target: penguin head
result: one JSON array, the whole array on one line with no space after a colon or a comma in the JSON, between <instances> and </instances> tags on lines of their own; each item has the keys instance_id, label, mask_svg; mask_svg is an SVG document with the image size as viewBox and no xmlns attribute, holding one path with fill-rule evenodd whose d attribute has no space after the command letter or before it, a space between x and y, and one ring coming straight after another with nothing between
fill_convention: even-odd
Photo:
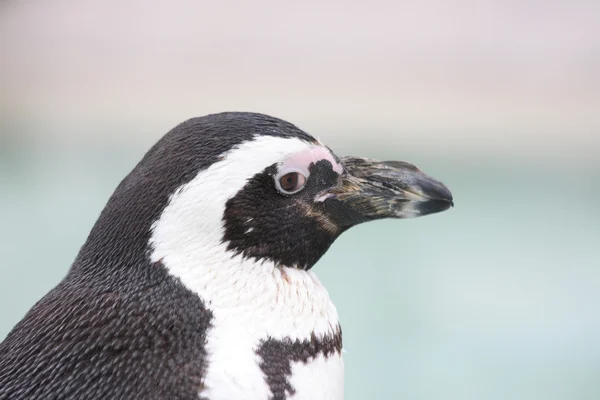
<instances>
[{"instance_id":1,"label":"penguin head","mask_svg":"<svg viewBox=\"0 0 600 400\"><path fill-rule=\"evenodd\" d=\"M100 248L122 248L121 259L139 252L155 261L166 261L170 265L177 265L193 259L211 264L216 270L229 259L236 258L307 270L313 266L342 232L355 225L380 218L410 218L446 210L452 205L452 195L443 184L429 177L412 165L404 162L383 162L355 157L340 157L319 141L288 122L261 114L247 113L223 113L188 120L172 130L157 143L117 189L100 218L79 258L101 257Z\"/></svg>"}]
</instances>

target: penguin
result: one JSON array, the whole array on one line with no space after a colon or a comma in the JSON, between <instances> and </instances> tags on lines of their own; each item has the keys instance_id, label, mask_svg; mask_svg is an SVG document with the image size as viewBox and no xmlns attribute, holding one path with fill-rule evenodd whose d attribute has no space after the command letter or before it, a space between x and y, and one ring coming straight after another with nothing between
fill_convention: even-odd
<instances>
[{"instance_id":1,"label":"penguin","mask_svg":"<svg viewBox=\"0 0 600 400\"><path fill-rule=\"evenodd\" d=\"M342 355L342 333L336 309L312 268L338 237L353 225L384 218L411 218L444 211L454 205L451 193L444 185L408 163L338 156L328 147L294 125L280 119L257 113L228 112L185 120L161 138L116 188L63 280L31 308L0 345L0 399L145 399L204 400L243 399L263 400L342 399L344 395L344 367Z\"/></svg>"}]
</instances>

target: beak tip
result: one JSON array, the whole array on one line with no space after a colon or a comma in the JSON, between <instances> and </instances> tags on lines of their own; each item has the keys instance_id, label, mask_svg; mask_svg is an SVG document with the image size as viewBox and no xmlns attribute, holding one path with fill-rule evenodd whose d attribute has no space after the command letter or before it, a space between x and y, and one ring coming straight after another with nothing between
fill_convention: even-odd
<instances>
[{"instance_id":1,"label":"beak tip","mask_svg":"<svg viewBox=\"0 0 600 400\"><path fill-rule=\"evenodd\" d=\"M450 206L454 206L452 193L450 191L444 184L435 180L431 179L422 184L421 189L424 195L428 198L432 200L441 201L445 202L450 203Z\"/></svg>"},{"instance_id":2,"label":"beak tip","mask_svg":"<svg viewBox=\"0 0 600 400\"><path fill-rule=\"evenodd\" d=\"M450 191L444 186L447 192L447 196L443 196L442 199L444 201L448 203L448 209L453 208L454 206L454 200L452 195Z\"/></svg>"},{"instance_id":3,"label":"beak tip","mask_svg":"<svg viewBox=\"0 0 600 400\"><path fill-rule=\"evenodd\" d=\"M430 188L427 192L427 198L429 199L422 204L422 210L424 216L426 214L442 212L454 207L454 201L453 197L451 193L446 186L441 183L436 181L437 184Z\"/></svg>"}]
</instances>

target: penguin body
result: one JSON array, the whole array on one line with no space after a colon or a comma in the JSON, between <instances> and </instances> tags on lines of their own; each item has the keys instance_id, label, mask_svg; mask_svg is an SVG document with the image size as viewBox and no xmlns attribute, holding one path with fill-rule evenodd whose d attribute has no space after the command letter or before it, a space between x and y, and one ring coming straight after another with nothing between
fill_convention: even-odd
<instances>
[{"instance_id":1,"label":"penguin body","mask_svg":"<svg viewBox=\"0 0 600 400\"><path fill-rule=\"evenodd\" d=\"M318 399L343 399L342 335L337 312L327 293L311 268L339 235L353 225L379 218L403 218L443 211L452 205L451 195L445 187L406 163L337 157L331 150L293 125L273 117L251 113L223 113L188 120L167 133L117 187L64 280L36 304L0 345L0 399Z\"/></svg>"}]
</instances>

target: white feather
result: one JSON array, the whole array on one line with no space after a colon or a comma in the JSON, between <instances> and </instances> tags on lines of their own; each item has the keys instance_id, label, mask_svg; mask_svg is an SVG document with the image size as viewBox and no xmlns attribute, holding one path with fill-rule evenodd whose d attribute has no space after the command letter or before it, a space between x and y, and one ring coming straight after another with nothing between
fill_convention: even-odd
<instances>
[{"instance_id":1,"label":"white feather","mask_svg":"<svg viewBox=\"0 0 600 400\"><path fill-rule=\"evenodd\" d=\"M287 396L291 400L318 400L343 399L344 395L343 379L335 379L335 377L343 377L344 373L344 366L341 354L335 354L326 358L321 354L307 364L300 362L292 363L292 372L290 380L292 387L299 388L293 396Z\"/></svg>"},{"instance_id":2,"label":"white feather","mask_svg":"<svg viewBox=\"0 0 600 400\"><path fill-rule=\"evenodd\" d=\"M175 192L161 216L153 225L150 242L152 261L159 261L190 290L198 294L214 317L207 338L208 368L202 395L214 400L223 399L268 399L272 395L259 366L260 359L256 354L260 341L269 337L276 339L309 339L313 333L319 336L335 333L338 323L338 314L326 290L313 272L277 266L271 261L256 261L233 255L221 241L223 236L222 218L226 202L242 189L249 179L269 166L284 161L294 154L313 150L315 146L299 139L259 136L234 148L223 155L220 161L199 172L195 178ZM293 378L297 398L326 399L343 399L343 363L341 357L334 356L331 360L316 360L306 365L293 367L297 374ZM331 393L336 395L323 398L321 393Z\"/></svg>"}]
</instances>

